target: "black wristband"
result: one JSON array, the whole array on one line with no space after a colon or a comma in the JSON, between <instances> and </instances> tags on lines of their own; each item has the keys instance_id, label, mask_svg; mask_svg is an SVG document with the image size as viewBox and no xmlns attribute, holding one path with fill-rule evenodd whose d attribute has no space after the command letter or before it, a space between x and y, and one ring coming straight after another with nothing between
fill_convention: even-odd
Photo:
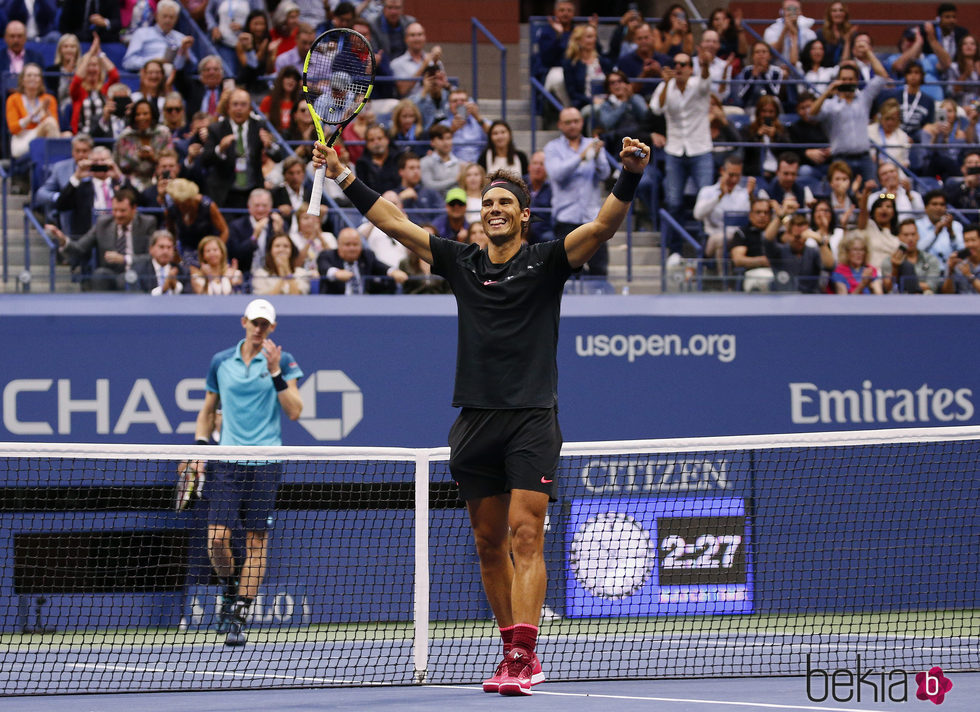
<instances>
[{"instance_id":1,"label":"black wristband","mask_svg":"<svg viewBox=\"0 0 980 712\"><path fill-rule=\"evenodd\" d=\"M208 439L200 438L196 438L195 443L197 445L206 445L210 444Z\"/></svg>"},{"instance_id":2,"label":"black wristband","mask_svg":"<svg viewBox=\"0 0 980 712\"><path fill-rule=\"evenodd\" d=\"M633 201L636 189L643 174L633 172L623 169L617 181L612 190L612 194L622 202L629 203Z\"/></svg>"},{"instance_id":3,"label":"black wristband","mask_svg":"<svg viewBox=\"0 0 980 712\"><path fill-rule=\"evenodd\" d=\"M355 178L347 187L343 189L344 194L348 197L355 208L364 216L369 211L381 196L369 187L359 179Z\"/></svg>"},{"instance_id":4,"label":"black wristband","mask_svg":"<svg viewBox=\"0 0 980 712\"><path fill-rule=\"evenodd\" d=\"M272 382L276 391L279 392L286 390L288 386L282 375L281 371L278 375L272 377Z\"/></svg>"}]
</instances>

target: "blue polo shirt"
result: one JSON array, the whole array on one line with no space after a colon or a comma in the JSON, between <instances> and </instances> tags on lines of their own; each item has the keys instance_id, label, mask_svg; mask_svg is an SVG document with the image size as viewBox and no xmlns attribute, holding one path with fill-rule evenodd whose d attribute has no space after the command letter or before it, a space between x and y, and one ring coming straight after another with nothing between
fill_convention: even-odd
<instances>
[{"instance_id":1,"label":"blue polo shirt","mask_svg":"<svg viewBox=\"0 0 980 712\"><path fill-rule=\"evenodd\" d=\"M238 345L217 353L212 359L206 382L207 391L217 393L221 399L222 421L220 444L250 446L281 445L281 407L267 365L266 357L260 351L247 366L240 354L244 339ZM301 378L303 373L290 353L283 351L280 363L283 377L286 381Z\"/></svg>"}]
</instances>

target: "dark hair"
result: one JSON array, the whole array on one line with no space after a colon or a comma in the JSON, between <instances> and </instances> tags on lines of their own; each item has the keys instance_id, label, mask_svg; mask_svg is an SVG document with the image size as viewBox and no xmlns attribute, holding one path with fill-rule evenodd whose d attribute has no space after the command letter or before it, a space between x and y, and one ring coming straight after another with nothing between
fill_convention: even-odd
<instances>
[{"instance_id":1,"label":"dark hair","mask_svg":"<svg viewBox=\"0 0 980 712\"><path fill-rule=\"evenodd\" d=\"M898 230L898 213L894 199L886 197L878 197L872 204L870 211L870 217L873 222L874 220L875 213L879 206L887 202L892 204L893 214L888 227L893 234L897 234Z\"/></svg>"},{"instance_id":2,"label":"dark hair","mask_svg":"<svg viewBox=\"0 0 980 712\"><path fill-rule=\"evenodd\" d=\"M604 87L607 93L610 93L611 91L609 82L611 77L616 76L620 78L624 82L628 83L629 79L628 75L624 71L617 69L612 69L606 76L604 84Z\"/></svg>"},{"instance_id":3,"label":"dark hair","mask_svg":"<svg viewBox=\"0 0 980 712\"><path fill-rule=\"evenodd\" d=\"M851 61L847 61L842 63L839 65L836 78L840 79L841 72L846 69L850 70L854 72L857 79L860 79L860 71L855 63Z\"/></svg>"},{"instance_id":4,"label":"dark hair","mask_svg":"<svg viewBox=\"0 0 980 712\"><path fill-rule=\"evenodd\" d=\"M817 43L821 43L826 53L826 46L824 42L818 38L814 39L809 41L802 49L799 56L801 65L804 71L809 71L819 67L821 63L815 63L811 56L812 47Z\"/></svg>"},{"instance_id":5,"label":"dark hair","mask_svg":"<svg viewBox=\"0 0 980 712\"><path fill-rule=\"evenodd\" d=\"M668 7L656 27L662 34L669 34L671 30L673 12L679 9L683 11L687 14L686 11L682 5L676 3Z\"/></svg>"},{"instance_id":6,"label":"dark hair","mask_svg":"<svg viewBox=\"0 0 980 712\"><path fill-rule=\"evenodd\" d=\"M783 151L777 157L777 163L785 163L793 165L800 165L800 159L799 155L792 151Z\"/></svg>"},{"instance_id":7,"label":"dark hair","mask_svg":"<svg viewBox=\"0 0 980 712\"><path fill-rule=\"evenodd\" d=\"M452 134L451 130L446 124L433 124L428 130L430 140L434 138L441 138L447 134Z\"/></svg>"},{"instance_id":8,"label":"dark hair","mask_svg":"<svg viewBox=\"0 0 980 712\"><path fill-rule=\"evenodd\" d=\"M762 94L757 98L755 106L755 114L751 123L748 128L749 135L754 135L762 124L761 112L759 110L763 104L771 104L775 107L776 113L776 118L773 125L777 133L782 133L785 129L779 118L781 111L781 105L778 97L770 94ZM785 141L785 138L774 138L772 142Z\"/></svg>"},{"instance_id":9,"label":"dark hair","mask_svg":"<svg viewBox=\"0 0 980 712\"><path fill-rule=\"evenodd\" d=\"M353 15L356 11L354 4L345 0L336 5L336 6L332 11L333 16L350 14Z\"/></svg>"},{"instance_id":10,"label":"dark hair","mask_svg":"<svg viewBox=\"0 0 980 712\"><path fill-rule=\"evenodd\" d=\"M299 257L299 252L297 247L291 238L285 233L280 233L273 235L268 239L264 261L264 266L269 273L275 275L280 276L277 270L277 265L271 254L271 250L275 240L282 237L286 239L290 246L290 253L289 262L291 267L294 267Z\"/></svg>"},{"instance_id":11,"label":"dark hair","mask_svg":"<svg viewBox=\"0 0 980 712\"><path fill-rule=\"evenodd\" d=\"M976 149L971 149L964 152L961 157L960 161L961 165L965 163L966 159L971 155L980 156L980 150Z\"/></svg>"},{"instance_id":12,"label":"dark hair","mask_svg":"<svg viewBox=\"0 0 980 712\"><path fill-rule=\"evenodd\" d=\"M404 169L406 165L409 160L420 160L418 155L411 150L407 150L398 155L397 161L397 166L398 170Z\"/></svg>"},{"instance_id":13,"label":"dark hair","mask_svg":"<svg viewBox=\"0 0 980 712\"><path fill-rule=\"evenodd\" d=\"M159 123L159 113L157 103L149 98L143 97L132 103L128 110L129 114L126 122L128 127L135 129L135 119L138 107L143 104L149 107L151 114L151 128Z\"/></svg>"},{"instance_id":14,"label":"dark hair","mask_svg":"<svg viewBox=\"0 0 980 712\"><path fill-rule=\"evenodd\" d=\"M910 71L917 69L920 73L924 75L924 70L922 64L916 60L912 60L907 65L902 73L903 77L907 76Z\"/></svg>"},{"instance_id":15,"label":"dark hair","mask_svg":"<svg viewBox=\"0 0 980 712\"><path fill-rule=\"evenodd\" d=\"M725 157L722 165L737 166L741 167L745 165L742 157L735 153L733 153Z\"/></svg>"},{"instance_id":16,"label":"dark hair","mask_svg":"<svg viewBox=\"0 0 980 712\"><path fill-rule=\"evenodd\" d=\"M915 218L908 217L901 220L898 224L898 232L903 227L907 225L912 225L917 227Z\"/></svg>"},{"instance_id":17,"label":"dark hair","mask_svg":"<svg viewBox=\"0 0 980 712\"><path fill-rule=\"evenodd\" d=\"M936 14L940 16L947 12L957 12L957 6L952 3L944 3L939 4L937 8Z\"/></svg>"},{"instance_id":18,"label":"dark hair","mask_svg":"<svg viewBox=\"0 0 980 712\"><path fill-rule=\"evenodd\" d=\"M957 44L955 55L952 61L956 62L961 71L965 64L966 57L963 53L963 43L968 38L974 39L975 47L975 57L977 56L976 52L980 52L980 48L975 37L971 33L967 33L960 38Z\"/></svg>"},{"instance_id":19,"label":"dark hair","mask_svg":"<svg viewBox=\"0 0 980 712\"><path fill-rule=\"evenodd\" d=\"M728 9L724 8L717 8L710 13L708 26L704 29L714 29L712 26L715 15L721 13L725 15L729 22L728 27L720 38L722 44L727 45L734 48L738 48L738 30L734 21L734 17Z\"/></svg>"},{"instance_id":20,"label":"dark hair","mask_svg":"<svg viewBox=\"0 0 980 712\"><path fill-rule=\"evenodd\" d=\"M973 232L980 233L980 224L976 223L970 223L963 228L963 232L964 236L967 232Z\"/></svg>"},{"instance_id":21,"label":"dark hair","mask_svg":"<svg viewBox=\"0 0 980 712\"><path fill-rule=\"evenodd\" d=\"M530 204L531 197L529 188L522 178L515 173L504 169L499 169L487 176L485 186L488 186L496 180L504 180L514 184L523 192L523 199L519 199L519 203L526 205ZM521 234L526 234L529 225L529 221L522 221Z\"/></svg>"},{"instance_id":22,"label":"dark hair","mask_svg":"<svg viewBox=\"0 0 980 712\"><path fill-rule=\"evenodd\" d=\"M947 201L945 192L941 189L933 189L923 194L923 204L927 205L935 198L940 197Z\"/></svg>"},{"instance_id":23,"label":"dark hair","mask_svg":"<svg viewBox=\"0 0 980 712\"><path fill-rule=\"evenodd\" d=\"M804 102L809 101L814 101L818 98L814 94L808 91L806 91L799 94L797 100L797 105Z\"/></svg>"},{"instance_id":24,"label":"dark hair","mask_svg":"<svg viewBox=\"0 0 980 712\"><path fill-rule=\"evenodd\" d=\"M270 38L269 32L271 25L271 20L267 12L261 9L256 9L248 13L243 27L243 31L252 34L254 39L263 40ZM262 37L257 36L248 29L252 20L257 17L262 17L266 23L266 33Z\"/></svg>"},{"instance_id":25,"label":"dark hair","mask_svg":"<svg viewBox=\"0 0 980 712\"><path fill-rule=\"evenodd\" d=\"M293 65L286 65L281 68L274 81L274 85L269 95L270 101L269 110L267 118L269 122L277 131L281 132L285 129L282 125L282 104L286 101L291 102L295 107L303 96L301 87L302 79L298 70ZM291 92L287 93L284 88L284 80L288 77L294 78L296 84Z\"/></svg>"},{"instance_id":26,"label":"dark hair","mask_svg":"<svg viewBox=\"0 0 980 712\"><path fill-rule=\"evenodd\" d=\"M506 153L508 162L513 161L516 153L516 147L514 146L513 131L507 122L502 120L494 120L491 124L487 132L488 142L488 146L492 152L493 151L493 147L489 140L490 135L495 127L502 126L506 128L509 135L509 139L506 148Z\"/></svg>"},{"instance_id":27,"label":"dark hair","mask_svg":"<svg viewBox=\"0 0 980 712\"><path fill-rule=\"evenodd\" d=\"M138 196L136 190L127 185L117 188L113 196L113 200L125 200L135 207L138 202Z\"/></svg>"},{"instance_id":28,"label":"dark hair","mask_svg":"<svg viewBox=\"0 0 980 712\"><path fill-rule=\"evenodd\" d=\"M830 222L828 227L831 233L832 233L839 227L837 215L829 198L825 197L818 197L811 208L811 219L810 224L812 229L816 230L817 226L814 219L815 214L815 210L818 205L823 204L828 207L830 214Z\"/></svg>"}]
</instances>

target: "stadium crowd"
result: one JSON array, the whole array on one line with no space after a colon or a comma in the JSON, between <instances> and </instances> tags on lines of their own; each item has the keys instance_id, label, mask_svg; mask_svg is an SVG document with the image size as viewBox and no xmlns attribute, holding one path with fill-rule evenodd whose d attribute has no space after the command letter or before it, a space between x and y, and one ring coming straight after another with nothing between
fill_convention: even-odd
<instances>
[{"instance_id":1,"label":"stadium crowd","mask_svg":"<svg viewBox=\"0 0 980 712\"><path fill-rule=\"evenodd\" d=\"M783 0L771 25L751 33L737 8L715 10L702 28L676 3L650 23L632 8L610 27L594 17L577 21L574 1L557 0L547 22L532 25L531 74L562 108L544 100L543 120L560 134L530 156L517 145L508 123L485 116L463 87L452 85L441 47L428 43L424 23L405 14L402 0L101 0L62 4L52 0L8 0L0 9L0 72L7 88L3 151L59 251L88 290L143 290L155 294L444 293L445 286L397 243L366 222L351 228L324 199L320 217L306 215L312 182L309 147L316 134L300 88L303 60L316 35L332 27L355 28L372 42L379 76L370 104L344 129L335 147L361 180L399 205L412 220L449 240L480 241L481 186L486 174L505 167L525 177L535 217L527 241L554 240L593 218L619 168L614 157L624 136L640 136L657 150L638 189L638 211L663 231L669 271L695 253L739 289L840 293L980 293L980 157L976 129L980 114L980 49L951 2L938 5L935 18L910 24L892 49L851 21L845 2L831 1L823 18L807 18L801 0ZM71 138L71 157L33 171L43 182L30 185L32 142ZM657 216L661 204L694 236L697 247ZM601 279L608 273L608 254L601 250L583 272ZM340 189L327 180L326 193L337 205L348 204Z\"/></svg>"}]
</instances>

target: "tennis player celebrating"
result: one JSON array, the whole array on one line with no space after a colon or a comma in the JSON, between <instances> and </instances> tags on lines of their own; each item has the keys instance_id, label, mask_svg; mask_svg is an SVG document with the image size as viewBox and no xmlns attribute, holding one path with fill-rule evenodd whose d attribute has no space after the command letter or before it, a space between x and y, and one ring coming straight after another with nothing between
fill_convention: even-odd
<instances>
[{"instance_id":1,"label":"tennis player celebrating","mask_svg":"<svg viewBox=\"0 0 980 712\"><path fill-rule=\"evenodd\" d=\"M303 404L295 382L303 375L292 356L269 338L276 327L276 311L266 299L255 299L248 304L241 321L246 337L236 345L213 355L207 378L205 399L196 421L197 444L208 444L219 402L222 410L220 445L281 445L281 413L285 412L291 420L299 419ZM207 463L208 523L208 551L211 562L224 588L218 628L227 631L225 645L238 646L246 644L244 629L249 609L257 593L265 572L269 524L281 475L281 462L235 461ZM246 530L246 553L239 582L235 577L236 568L231 547L232 530L239 526ZM190 464L199 471L202 462Z\"/></svg>"},{"instance_id":2,"label":"tennis player celebrating","mask_svg":"<svg viewBox=\"0 0 980 712\"><path fill-rule=\"evenodd\" d=\"M487 248L441 239L412 224L401 211L353 176L340 162L334 149L317 142L313 161L341 186L352 203L369 221L432 265L432 272L446 278L452 288L458 307L458 350L453 405L462 409L450 432L450 469L467 504L481 569L482 582L503 639L504 657L493 676L484 682L483 690L508 695L531 695L531 686L545 679L534 648L545 594L544 525L549 499L553 499L562 438L557 420L557 347L560 303L565 280L615 234L625 216L650 154L650 148L636 139L625 138L620 155L624 170L594 221L576 228L565 239L529 246L523 240L530 217L528 188L518 176L499 171L490 176L483 192L481 220L489 241Z\"/></svg>"}]
</instances>

